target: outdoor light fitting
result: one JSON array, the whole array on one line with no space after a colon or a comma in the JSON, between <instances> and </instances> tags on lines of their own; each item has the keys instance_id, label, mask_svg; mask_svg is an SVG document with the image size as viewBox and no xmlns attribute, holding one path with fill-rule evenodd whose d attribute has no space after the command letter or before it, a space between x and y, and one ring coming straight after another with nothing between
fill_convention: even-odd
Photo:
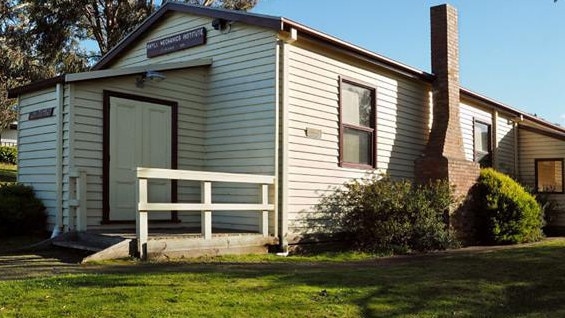
<instances>
[{"instance_id":1,"label":"outdoor light fitting","mask_svg":"<svg viewBox=\"0 0 565 318\"><path fill-rule=\"evenodd\" d=\"M136 86L140 88L144 87L145 81L148 80L152 81L157 82L164 80L166 78L165 74L155 71L150 70L146 72L141 74L136 80Z\"/></svg>"}]
</instances>

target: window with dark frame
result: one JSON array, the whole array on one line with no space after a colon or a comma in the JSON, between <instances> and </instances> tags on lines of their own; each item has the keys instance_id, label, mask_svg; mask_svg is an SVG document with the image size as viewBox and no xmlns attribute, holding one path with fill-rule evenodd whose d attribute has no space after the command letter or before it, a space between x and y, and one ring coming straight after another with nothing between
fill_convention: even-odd
<instances>
[{"instance_id":1,"label":"window with dark frame","mask_svg":"<svg viewBox=\"0 0 565 318\"><path fill-rule=\"evenodd\" d=\"M340 78L340 138L339 161L341 166L348 167L363 168L367 169L375 167L376 159L376 149L375 145L376 135L375 127L376 123L376 88L347 79Z\"/></svg>"},{"instance_id":2,"label":"window with dark frame","mask_svg":"<svg viewBox=\"0 0 565 318\"><path fill-rule=\"evenodd\" d=\"M474 161L478 163L481 168L492 167L492 134L491 125L478 121L474 121Z\"/></svg>"},{"instance_id":3,"label":"window with dark frame","mask_svg":"<svg viewBox=\"0 0 565 318\"><path fill-rule=\"evenodd\" d=\"M536 192L541 193L564 193L564 184L563 165L564 161L561 157L560 159L536 159L535 162L536 186Z\"/></svg>"}]
</instances>

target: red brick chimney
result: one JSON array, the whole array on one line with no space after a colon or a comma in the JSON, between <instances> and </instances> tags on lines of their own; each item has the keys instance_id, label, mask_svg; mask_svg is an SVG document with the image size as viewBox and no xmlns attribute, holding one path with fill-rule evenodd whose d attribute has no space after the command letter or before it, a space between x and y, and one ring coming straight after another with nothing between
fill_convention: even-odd
<instances>
[{"instance_id":1,"label":"red brick chimney","mask_svg":"<svg viewBox=\"0 0 565 318\"><path fill-rule=\"evenodd\" d=\"M457 11L454 7L447 5L439 5L431 8L431 46L432 72L436 77L433 86L433 122L425 152L415 163L415 172L416 180L423 183L433 180L447 180L456 187L457 194L466 195L477 179L479 172L479 164L465 160L460 123L459 108L460 104L459 60Z\"/></svg>"}]
</instances>

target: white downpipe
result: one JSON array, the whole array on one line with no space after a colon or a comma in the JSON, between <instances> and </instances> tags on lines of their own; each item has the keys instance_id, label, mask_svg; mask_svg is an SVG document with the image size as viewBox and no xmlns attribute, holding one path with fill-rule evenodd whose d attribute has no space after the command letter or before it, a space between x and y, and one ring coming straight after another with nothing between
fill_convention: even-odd
<instances>
[{"instance_id":1,"label":"white downpipe","mask_svg":"<svg viewBox=\"0 0 565 318\"><path fill-rule=\"evenodd\" d=\"M274 186L274 199L275 211L273 221L274 236L280 238L279 220L280 214L280 182L277 180L280 180L280 148L279 146L281 142L280 133L281 129L280 125L281 97L281 91L280 86L281 82L280 77L280 41L277 41L275 48L275 137L274 170L276 178Z\"/></svg>"},{"instance_id":2,"label":"white downpipe","mask_svg":"<svg viewBox=\"0 0 565 318\"><path fill-rule=\"evenodd\" d=\"M59 83L56 86L57 109L56 148L56 197L56 223L51 236L53 238L61 234L63 227L63 213L62 209L63 203L62 193L63 185L62 186L63 180L62 165L63 161L62 157L63 141L63 118L64 96L64 89L63 84Z\"/></svg>"},{"instance_id":3,"label":"white downpipe","mask_svg":"<svg viewBox=\"0 0 565 318\"><path fill-rule=\"evenodd\" d=\"M289 222L288 218L289 196L289 152L288 148L289 142L289 102L288 98L289 94L288 90L289 54L289 45L297 40L297 29L291 29L288 37L279 42L282 48L280 69L281 75L280 79L281 89L281 114L282 132L281 155L281 164L282 168L281 175L281 201L282 201L280 214L281 218L279 235L282 254L288 253L288 234Z\"/></svg>"},{"instance_id":4,"label":"white downpipe","mask_svg":"<svg viewBox=\"0 0 565 318\"><path fill-rule=\"evenodd\" d=\"M517 122L513 122L514 142L514 173L516 180L520 180L521 175L520 174L520 164L519 160L520 160L519 131L519 125Z\"/></svg>"}]
</instances>

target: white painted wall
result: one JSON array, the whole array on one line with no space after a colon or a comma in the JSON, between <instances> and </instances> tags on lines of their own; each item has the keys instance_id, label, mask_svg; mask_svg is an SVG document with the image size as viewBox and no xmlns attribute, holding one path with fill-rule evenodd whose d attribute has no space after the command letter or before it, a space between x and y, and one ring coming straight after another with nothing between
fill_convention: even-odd
<instances>
[{"instance_id":1,"label":"white painted wall","mask_svg":"<svg viewBox=\"0 0 565 318\"><path fill-rule=\"evenodd\" d=\"M177 62L211 57L213 62L210 68L173 71L165 73L168 78L157 84L148 83L144 89L135 88L135 77L126 77L75 84L71 104L75 106L73 115L75 127L69 127L74 138L74 160L76 168L89 170L89 225L100 224L102 204L101 154L102 148L101 112L102 90L106 89L170 100L179 100L179 169L186 169L275 175L275 84L275 50L276 40L274 31L241 24L233 24L230 33L222 33L211 28L211 19L174 12L171 17L154 28L112 66L118 68L152 64ZM145 42L203 26L209 30L206 45L147 59L145 49ZM238 185L220 184L215 186L213 200L217 202L233 201L244 202L257 202L259 195L258 188ZM256 230L260 220L256 212L241 212L236 218L232 212L216 212L213 217L214 227ZM183 201L199 201L199 184L182 182L178 197ZM182 213L181 220L199 226L199 213ZM274 225L274 218L269 223Z\"/></svg>"},{"instance_id":2,"label":"white painted wall","mask_svg":"<svg viewBox=\"0 0 565 318\"><path fill-rule=\"evenodd\" d=\"M364 177L368 171L360 169L342 168L338 166L338 130L339 126L338 109L339 76L343 76L376 86L377 110L377 165L378 171L387 173L397 178L413 179L414 161L424 150L428 131L429 95L429 86L400 77L344 57L328 56L328 52L309 44L290 46L288 59L289 137L289 196L288 200L289 232L297 234L316 230L311 226L322 225L325 221L310 213L318 202L321 195L351 179ZM322 139L308 138L305 133L307 127L322 130Z\"/></svg>"},{"instance_id":3,"label":"white painted wall","mask_svg":"<svg viewBox=\"0 0 565 318\"><path fill-rule=\"evenodd\" d=\"M552 158L565 158L565 142L561 140L533 132L520 129L519 132L520 136L519 141L519 149L520 181L524 184L531 188L535 188L535 159ZM550 199L555 200L559 205L559 209L565 212L565 194L554 194L549 195ZM565 226L565 214L557 222L555 225Z\"/></svg>"},{"instance_id":4,"label":"white painted wall","mask_svg":"<svg viewBox=\"0 0 565 318\"><path fill-rule=\"evenodd\" d=\"M71 117L74 124L66 128L66 132L70 132L72 142L71 151L71 169L87 171L88 177L88 226L100 225L102 214L102 160L103 90L107 90L171 101L177 101L179 105L179 128L178 165L180 169L190 169L201 170L203 165L205 113L203 102L205 91L206 68L196 68L198 69L182 70L165 72L167 79L157 83L148 81L142 89L135 86L136 76L130 76L86 82L80 82L73 85ZM179 199L185 201L194 201L199 195L192 185L180 184ZM198 219L193 213L190 217L186 214L186 221L195 223ZM69 186L65 185L66 191Z\"/></svg>"},{"instance_id":5,"label":"white painted wall","mask_svg":"<svg viewBox=\"0 0 565 318\"><path fill-rule=\"evenodd\" d=\"M511 120L512 116L504 113L498 113L496 124L494 122L493 110L466 100L460 104L460 120L465 158L470 161L474 161L474 121L479 121L491 125L492 133L496 136L497 148L493 143L493 150L498 158L496 164L495 169L515 177L515 166L514 162L515 154L515 137Z\"/></svg>"},{"instance_id":6,"label":"white painted wall","mask_svg":"<svg viewBox=\"0 0 565 318\"><path fill-rule=\"evenodd\" d=\"M41 200L47 209L48 217L47 221L50 230L52 229L55 223L57 193L56 192L56 164L57 116L57 104L55 88L51 88L38 91L21 97L19 104L19 122L18 182L32 186L37 197ZM30 112L51 107L55 107L54 113L52 117L38 119L36 120L27 120Z\"/></svg>"}]
</instances>

